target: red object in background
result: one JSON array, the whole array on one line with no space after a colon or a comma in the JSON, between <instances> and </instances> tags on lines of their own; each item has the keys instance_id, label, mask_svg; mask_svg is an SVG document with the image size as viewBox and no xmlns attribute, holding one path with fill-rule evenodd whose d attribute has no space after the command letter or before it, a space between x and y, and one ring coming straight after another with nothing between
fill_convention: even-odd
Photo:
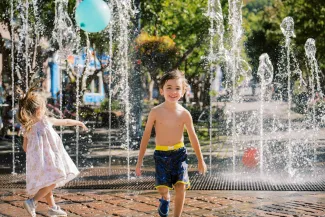
<instances>
[{"instance_id":1,"label":"red object in background","mask_svg":"<svg viewBox=\"0 0 325 217\"><path fill-rule=\"evenodd\" d=\"M242 160L243 163L246 167L251 168L255 167L258 163L258 150L255 148L249 148L245 150Z\"/></svg>"}]
</instances>

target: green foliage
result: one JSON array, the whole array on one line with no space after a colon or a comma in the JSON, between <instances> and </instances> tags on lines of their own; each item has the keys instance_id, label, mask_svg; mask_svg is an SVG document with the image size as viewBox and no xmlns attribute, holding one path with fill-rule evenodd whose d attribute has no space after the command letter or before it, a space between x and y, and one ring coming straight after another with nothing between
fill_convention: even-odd
<instances>
[{"instance_id":1,"label":"green foliage","mask_svg":"<svg viewBox=\"0 0 325 217\"><path fill-rule=\"evenodd\" d=\"M142 6L141 6L143 30L151 35L167 35L173 38L180 53L179 58L181 58L187 51L191 51L189 56L181 61L180 68L187 72L192 73L197 71L196 67L202 63L201 56L205 56L204 46L200 47L207 38L208 34L209 22L208 18L204 14L207 10L207 0L185 0L181 1L167 0L153 0L149 1L143 1ZM187 59L190 64L185 65L185 59Z\"/></svg>"},{"instance_id":2,"label":"green foliage","mask_svg":"<svg viewBox=\"0 0 325 217\"><path fill-rule=\"evenodd\" d=\"M309 73L305 67L305 57L304 44L308 38L314 38L316 41L317 52L316 57L320 65L321 70L325 71L325 54L321 51L325 50L325 34L324 30L325 24L325 1L309 0L256 0L254 1L248 1L244 8L243 14L244 18L244 27L246 31L247 39L247 52L250 59L250 62L253 66L253 72L255 77L258 65L258 57L263 53L268 53L274 66L278 64L281 52L281 45L284 41L284 37L280 29L280 25L283 19L288 16L293 17L295 24L295 30L296 38L293 38L292 42L293 46L293 50L305 77ZM324 75L321 75L322 80L323 88L325 82Z\"/></svg>"},{"instance_id":3,"label":"green foliage","mask_svg":"<svg viewBox=\"0 0 325 217\"><path fill-rule=\"evenodd\" d=\"M106 98L101 102L100 106L100 110L98 111L108 111L109 106L109 102L108 98ZM121 106L119 102L120 101L114 100L112 100L111 110L114 111L121 110Z\"/></svg>"},{"instance_id":4,"label":"green foliage","mask_svg":"<svg viewBox=\"0 0 325 217\"><path fill-rule=\"evenodd\" d=\"M173 40L168 36L161 36L163 37L155 36L151 36L145 32L143 32L136 38L136 50L137 48L140 55L141 64L140 62L137 63L143 65L148 68L152 72L156 72L157 70L166 71L171 70L174 63L177 57L178 51Z\"/></svg>"},{"instance_id":5,"label":"green foliage","mask_svg":"<svg viewBox=\"0 0 325 217\"><path fill-rule=\"evenodd\" d=\"M311 0L288 0L284 2L287 11L289 11L288 15L293 17L295 24L295 31L297 38L295 39L300 59L304 58L304 44L308 38L312 38L316 40L317 53L316 54L319 63L323 72L325 69L325 56L324 52L325 48L325 30L324 32L325 24L325 1Z\"/></svg>"}]
</instances>

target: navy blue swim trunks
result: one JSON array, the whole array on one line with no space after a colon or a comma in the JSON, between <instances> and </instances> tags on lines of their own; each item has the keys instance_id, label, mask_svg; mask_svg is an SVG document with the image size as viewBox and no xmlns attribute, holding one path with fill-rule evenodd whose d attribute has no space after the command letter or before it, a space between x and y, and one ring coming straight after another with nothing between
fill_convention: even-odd
<instances>
[{"instance_id":1,"label":"navy blue swim trunks","mask_svg":"<svg viewBox=\"0 0 325 217\"><path fill-rule=\"evenodd\" d=\"M155 150L154 153L155 167L156 171L155 176L155 188L164 187L168 187L169 189L173 189L173 186L178 183L185 183L186 189L190 187L190 184L188 175L187 152L186 148L184 146L173 150Z\"/></svg>"}]
</instances>

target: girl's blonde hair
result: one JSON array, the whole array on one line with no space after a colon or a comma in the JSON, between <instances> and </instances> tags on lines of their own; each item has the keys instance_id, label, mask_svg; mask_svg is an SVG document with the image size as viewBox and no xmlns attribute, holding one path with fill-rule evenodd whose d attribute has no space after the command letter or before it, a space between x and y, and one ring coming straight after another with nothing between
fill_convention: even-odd
<instances>
[{"instance_id":1,"label":"girl's blonde hair","mask_svg":"<svg viewBox=\"0 0 325 217\"><path fill-rule=\"evenodd\" d=\"M40 108L45 110L46 113L46 104L45 100L40 94L36 92L37 88L35 85L28 90L26 94L19 88L17 90L18 94L20 94L19 101L19 107L17 117L19 121L25 129L27 133L31 128L34 123L35 123L35 119L37 116L37 110Z\"/></svg>"}]
</instances>

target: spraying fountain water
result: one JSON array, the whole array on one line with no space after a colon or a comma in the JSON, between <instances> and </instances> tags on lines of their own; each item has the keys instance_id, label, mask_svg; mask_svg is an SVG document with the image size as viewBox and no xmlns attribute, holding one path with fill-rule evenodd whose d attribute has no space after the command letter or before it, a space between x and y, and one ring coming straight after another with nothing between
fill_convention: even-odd
<instances>
[{"instance_id":1,"label":"spraying fountain water","mask_svg":"<svg viewBox=\"0 0 325 217\"><path fill-rule=\"evenodd\" d=\"M210 33L210 42L209 53L207 59L209 63L210 81L210 85L217 75L213 74L216 68L216 64L219 58L222 58L224 50L223 43L223 38L224 30L222 10L221 5L219 0L209 0L208 5L208 11L206 15L209 18L210 22L209 35ZM209 156L210 154L209 161L209 169L211 172L212 166L212 97L210 97L209 114ZM215 40L217 37L217 42L215 45Z\"/></svg>"},{"instance_id":2,"label":"spraying fountain water","mask_svg":"<svg viewBox=\"0 0 325 217\"><path fill-rule=\"evenodd\" d=\"M259 153L260 171L261 175L263 174L264 170L264 144L268 144L266 143L268 142L264 143L264 117L263 119L264 111L264 105L266 89L267 86L270 85L273 80L273 66L269 58L268 54L265 53L260 56L259 61L259 65L257 73L260 78L260 85L261 83L260 92L260 102L261 100L260 107L260 126L259 124L260 130L260 136Z\"/></svg>"},{"instance_id":3,"label":"spraying fountain water","mask_svg":"<svg viewBox=\"0 0 325 217\"><path fill-rule=\"evenodd\" d=\"M230 144L228 144L232 149L232 170L228 162L220 169L226 171L225 175L236 179L236 174L247 174L249 179L256 175L256 169L246 168L241 161L242 155L244 151L253 147L258 149L257 155L251 155L252 162L257 162L255 167L259 168L260 179L264 181L267 176L271 180L275 181L274 176L280 172L288 178L286 181L291 182L307 176L314 177L313 171L313 165L316 161L316 150L318 146L315 137L317 130L314 114L312 125L309 124L304 120L299 124L293 122L298 114L293 111L294 105L292 97L295 81L292 76L298 75L298 89L303 90L306 86L297 60L296 59L291 46L291 38L295 37L294 30L294 23L292 18L288 17L284 19L280 26L285 38L284 52L281 58L284 62L280 66L279 72L280 81L284 91L279 98L271 95L274 90L274 83L273 66L267 54L260 55L260 64L257 73L260 81L259 92L259 98L251 102L247 101L245 93L245 79L250 79L250 67L241 57L240 41L242 40L241 5L241 1L229 1L229 26L230 35L229 42L230 46L229 50L224 49L222 58L219 57L219 61L224 61L225 65L224 69L225 73L224 83L226 88L231 94L230 100L227 104L225 112L227 116L226 125L226 135ZM316 87L320 90L319 80L317 68L317 62L315 65L315 47L311 39L308 39L305 47L308 59L308 65L312 72L311 87ZM216 57L215 53L219 53L220 49L213 47L213 43L210 42L209 56ZM209 30L211 38L214 37L216 30ZM296 131L306 136L295 138ZM310 158L311 146L314 154L314 160ZM210 64L217 60L210 58ZM247 166L254 166L254 164L248 162ZM309 129L312 126L312 133L310 136ZM210 113L210 127L211 125L211 111ZM283 100L283 95L288 100ZM315 93L313 88L311 94ZM313 100L316 95L312 95ZM315 108L312 113L315 114ZM229 175L229 169L232 173ZM213 1L209 1L210 5ZM215 27L211 24L211 28Z\"/></svg>"},{"instance_id":4,"label":"spraying fountain water","mask_svg":"<svg viewBox=\"0 0 325 217\"><path fill-rule=\"evenodd\" d=\"M15 86L14 68L15 62L13 56L14 58L14 41L12 38L11 43L11 74L12 84L11 82L12 88L12 108L13 112L15 108L15 95L14 84ZM13 10L14 4L13 6L13 1L11 1L10 17L11 33L11 37L14 38L15 38L14 29L14 23ZM13 135L12 138L12 174L15 174L15 135ZM15 130L15 119L13 114L12 121L12 132L16 131Z\"/></svg>"},{"instance_id":5,"label":"spraying fountain water","mask_svg":"<svg viewBox=\"0 0 325 217\"><path fill-rule=\"evenodd\" d=\"M294 30L294 22L292 18L290 17L286 17L282 22L280 26L281 30L285 37L285 42L287 66L286 70L288 78L287 88L288 96L288 133L290 136L292 130L291 125L291 106L292 102L291 83L291 73L290 64L291 66L290 57L290 47L291 37L295 37ZM292 142L291 137L289 137L288 144L288 152L289 158L288 169L289 173L292 173Z\"/></svg>"},{"instance_id":6,"label":"spraying fountain water","mask_svg":"<svg viewBox=\"0 0 325 217\"><path fill-rule=\"evenodd\" d=\"M316 105L312 104L312 121L303 121L299 125L294 121L294 103L292 98L294 81L292 75L298 74L300 87L306 85L302 78L302 73L292 52L291 41L294 36L294 23L292 18L288 17L284 19L280 27L285 37L285 51L281 58L284 62L284 68L280 72L285 92L278 98L269 97L275 77L272 64L267 54L261 54L257 74L260 81L259 96L248 102L244 91L251 76L251 70L247 62L243 61L241 41L243 37L242 18L241 10L242 6L242 0L229 0L229 38L225 39L224 18L219 0L209 0L207 16L210 21L210 43L209 52L206 58L208 63L210 82L216 78L215 69L221 64L224 71L224 85L229 94L225 112L227 118L225 136L227 140L225 146L231 150L221 170L226 172L220 175L238 179L240 176L243 180L254 177L263 180L276 177L278 173L285 171L289 178L296 178L305 166L310 169L317 159L317 143L315 135L319 130L316 120ZM132 69L130 58L131 50L129 44L131 32L131 20L135 13L131 0L115 1L109 2L114 9L110 25L104 32L108 34L109 46L109 57L108 68L110 75L108 81L108 124L106 150L108 150L107 160L108 174L112 175L113 150L112 119L112 103L114 96L121 104L125 122L120 127L121 134L119 150L123 149L123 157L127 160L119 165L126 169L128 181L130 178L131 141L130 134L131 117L130 86L129 74ZM52 43L58 43L58 61L61 67L68 67L63 64L69 55L76 53L81 54L80 41L80 30L74 27L67 13L68 0L55 0L56 9ZM308 39L305 46L311 78L309 79L311 99L315 100L318 93L322 99L323 95L320 86L319 75L320 71L315 57L316 49L314 39ZM25 46L18 44L16 49L19 56L23 56L27 64L30 59L25 47L29 45L28 36L24 37L28 31L28 2L24 3L20 1L23 29L20 33L20 41L24 41ZM253 147L258 149L258 165L254 168L246 168L241 161L243 153L247 147ZM214 146L212 137L213 127L212 120L213 100L210 96L209 131L209 167L212 174L215 157L213 153ZM76 119L79 120L80 104L79 97L82 92L78 84L81 78L80 71L88 71L88 63L81 67L77 66L76 81L76 113ZM14 70L20 74L24 72L28 74L29 63L26 68L14 67L14 61L12 61L12 81L14 85ZM80 157L79 142L79 132L77 128L76 133L76 163L78 166ZM61 70L60 83L60 108L62 116L62 90L63 76ZM13 174L15 171L15 141L13 136L12 146L13 160ZM307 134L312 126L312 135L304 138L293 138L298 134ZM91 47L87 38L86 56ZM33 8L37 13L36 0L33 0ZM312 147L313 159L310 159L310 147ZM13 20L14 7L12 3L12 19ZM307 175L315 176L311 170ZM37 28L42 29L39 22ZM98 162L91 162L94 166ZM12 49L12 57L14 54L14 49ZM77 6L79 1L75 1ZM27 82L29 77L25 77Z\"/></svg>"},{"instance_id":7,"label":"spraying fountain water","mask_svg":"<svg viewBox=\"0 0 325 217\"><path fill-rule=\"evenodd\" d=\"M237 172L236 171L237 165L237 157L239 149L241 149L242 145L238 138L241 133L239 128L242 124L242 117L236 116L236 107L241 107L242 99L240 95L238 87L245 84L250 78L250 73L251 69L247 63L241 56L242 49L240 41L241 42L243 34L242 21L242 0L228 0L229 10L229 36L230 34L229 43L229 50L225 52L226 58L226 79L225 77L226 88L231 95L231 102L228 107L226 111L227 117L227 127L230 127L225 131L231 132L232 156L232 165L233 173Z\"/></svg>"},{"instance_id":8,"label":"spraying fountain water","mask_svg":"<svg viewBox=\"0 0 325 217\"><path fill-rule=\"evenodd\" d=\"M119 97L122 101L124 105L125 126L125 130L123 134L125 137L124 144L122 145L127 151L127 171L128 179L130 179L130 134L129 130L130 122L130 104L129 95L130 93L128 75L130 69L129 62L129 51L128 40L130 36L130 30L129 25L130 27L131 16L130 12L132 7L132 1L119 1L115 1L118 12L118 16L116 22L119 28L118 47L119 53L115 56L118 60L117 73L120 77L121 86L120 87L121 92Z\"/></svg>"},{"instance_id":9,"label":"spraying fountain water","mask_svg":"<svg viewBox=\"0 0 325 217\"><path fill-rule=\"evenodd\" d=\"M108 68L110 75L108 99L109 97L109 111L108 142L109 146L108 167L111 172L112 152L111 154L112 108L112 98L114 97L121 102L123 112L125 119L122 129L121 147L125 150L125 155L127 164L128 178L130 173L130 132L129 128L130 124L130 110L131 106L129 101L129 72L131 68L129 56L132 51L129 48L132 25L131 20L135 13L132 1L124 0L126 1L113 1L110 3L114 10L114 15L109 26L106 31L109 35L109 57ZM32 7L29 7L29 2L25 1L11 2L11 15L12 37L15 38L15 30L16 20L21 20L21 29L19 29L19 42L16 46L12 39L12 62L12 87L14 87L16 82L23 85L27 90L30 82L33 82L33 75L31 81L29 81L31 68L29 48L33 45L29 40L30 31L33 29L37 32L37 41L34 43L39 43L41 37L44 32L42 24L39 17L38 2L33 0ZM78 27L75 27L68 14L68 0L55 0L55 12L54 27L52 31L52 37L48 40L53 47L49 49L56 50L53 60L54 59L57 65L59 74L58 80L59 86L55 88L59 91L59 100L60 118L63 118L63 96L64 82L66 78L63 72L68 70L67 58L75 53L81 53L80 42L80 31ZM86 63L83 68L79 63L74 71L76 76L76 119L79 120L80 104L80 91L79 83L81 79L81 71L88 71L88 64ZM17 157L15 156L16 142L15 135L12 138L12 173L16 172ZM75 151L76 159L76 165L79 165L80 152L79 147L79 132L77 127L75 141L76 147ZM32 17L28 17L30 10L33 10L36 21L32 24ZM14 88L13 88L12 101L12 109L14 112L15 102ZM87 35L87 50L90 50L89 40ZM15 11L19 9L18 17L14 17ZM17 58L22 64L14 65ZM12 132L16 130L13 116L13 125ZM116 49L113 51L113 44L117 45ZM95 56L95 66L98 61ZM80 2L76 1L76 8ZM15 75L19 80L15 82ZM62 138L62 127L60 133ZM111 75L114 70L114 76ZM82 79L86 79L84 75ZM67 142L65 138L63 142ZM114 61L112 60L114 54ZM70 137L69 141L72 141Z\"/></svg>"},{"instance_id":10,"label":"spraying fountain water","mask_svg":"<svg viewBox=\"0 0 325 217\"><path fill-rule=\"evenodd\" d=\"M324 96L320 86L319 74L320 72L316 58L316 49L315 40L311 38L308 38L305 44L305 53L307 57L307 65L310 70L311 74L310 80L311 94L311 98L313 102L312 105L312 123L311 123L314 136L313 137L313 141L314 161L315 163L317 160L317 144L315 140L315 138L317 134L319 129L316 120L316 106L317 100L322 99L323 99ZM316 89L315 91L315 87L316 85Z\"/></svg>"}]
</instances>

